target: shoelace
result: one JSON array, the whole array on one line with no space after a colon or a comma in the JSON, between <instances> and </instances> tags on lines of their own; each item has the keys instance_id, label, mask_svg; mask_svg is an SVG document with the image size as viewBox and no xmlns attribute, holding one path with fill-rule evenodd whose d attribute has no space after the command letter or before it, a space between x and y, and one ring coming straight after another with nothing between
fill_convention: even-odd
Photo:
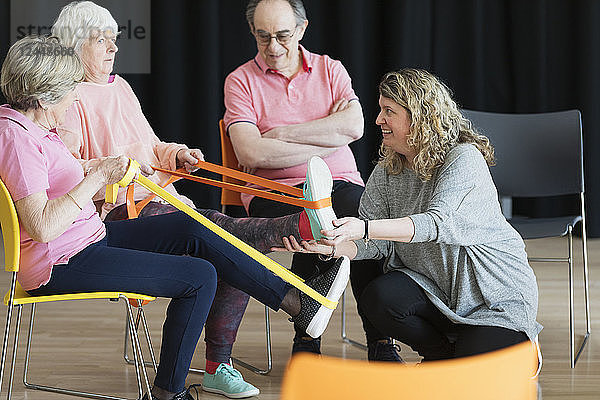
<instances>
[{"instance_id":1,"label":"shoelace","mask_svg":"<svg viewBox=\"0 0 600 400\"><path fill-rule=\"evenodd\" d=\"M192 388L194 390L196 395L196 399L199 399L199 392L198 388L201 387L201 384L191 384L183 393L184 396L179 399L184 400L186 400L188 394L191 398L191 392ZM176 400L180 400L178 399L173 399Z\"/></svg>"},{"instance_id":2,"label":"shoelace","mask_svg":"<svg viewBox=\"0 0 600 400\"><path fill-rule=\"evenodd\" d=\"M223 364L217 369L217 373L219 371L223 371L227 374L225 375L227 379L227 380L242 379L243 379L241 373L231 366L227 364Z\"/></svg>"},{"instance_id":3,"label":"shoelace","mask_svg":"<svg viewBox=\"0 0 600 400\"><path fill-rule=\"evenodd\" d=\"M390 358L400 358L399 354L401 350L400 346L397 344L393 344L389 342L385 343L382 343L378 345L376 351L377 355L384 355Z\"/></svg>"},{"instance_id":4,"label":"shoelace","mask_svg":"<svg viewBox=\"0 0 600 400\"><path fill-rule=\"evenodd\" d=\"M532 379L536 379L539 375L541 371L542 367L543 361L541 350L541 346L539 344L538 336L536 336L532 342L532 345L536 351L538 360L538 365L537 369L535 373L531 378Z\"/></svg>"},{"instance_id":5,"label":"shoelace","mask_svg":"<svg viewBox=\"0 0 600 400\"><path fill-rule=\"evenodd\" d=\"M388 344L391 346L386 346L388 352L393 353L392 349L395 350L396 355L400 355L399 354L401 350L400 346L397 344Z\"/></svg>"}]
</instances>

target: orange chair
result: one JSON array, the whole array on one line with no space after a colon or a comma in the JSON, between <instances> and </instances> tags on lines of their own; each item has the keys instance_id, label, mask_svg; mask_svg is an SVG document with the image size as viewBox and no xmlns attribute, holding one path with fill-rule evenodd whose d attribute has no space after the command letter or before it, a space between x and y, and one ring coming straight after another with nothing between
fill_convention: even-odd
<instances>
[{"instance_id":1,"label":"orange chair","mask_svg":"<svg viewBox=\"0 0 600 400\"><path fill-rule=\"evenodd\" d=\"M219 124L221 147L222 165L229 168L239 170L239 164L230 139L227 133L224 121L220 119ZM265 324L266 340L267 366L265 369L261 369L236 358L233 358L234 362L258 374L267 375L272 369L272 352L269 309L265 305ZM221 200L222 212L226 213L226 206L242 206L240 193L223 188L221 194ZM225 182L244 185L244 182L229 177L223 176L223 181Z\"/></svg>"},{"instance_id":2,"label":"orange chair","mask_svg":"<svg viewBox=\"0 0 600 400\"><path fill-rule=\"evenodd\" d=\"M226 131L226 128L223 120L219 120L219 126L221 147L222 165L229 168L239 170L239 164L230 139ZM225 206L241 206L243 205L240 198L240 193L222 188L221 199L221 204L223 212L225 212ZM236 179L225 176L223 176L223 181L229 183L244 185L245 183Z\"/></svg>"},{"instance_id":3,"label":"orange chair","mask_svg":"<svg viewBox=\"0 0 600 400\"><path fill-rule=\"evenodd\" d=\"M281 395L281 400L333 400L337 399L350 400L410 398L457 400L532 400L536 399L537 378L531 378L537 364L535 346L528 341L504 349L480 355L449 360L428 362L413 366L392 363L351 360L322 356L321 357L305 353L294 356L288 365L283 379Z\"/></svg>"}]
</instances>

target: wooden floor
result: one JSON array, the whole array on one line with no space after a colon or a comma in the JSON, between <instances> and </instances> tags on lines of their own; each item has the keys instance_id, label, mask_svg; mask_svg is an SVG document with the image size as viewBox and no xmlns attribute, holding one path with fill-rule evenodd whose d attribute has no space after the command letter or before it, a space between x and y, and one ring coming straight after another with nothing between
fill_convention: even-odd
<instances>
[{"instance_id":1,"label":"wooden floor","mask_svg":"<svg viewBox=\"0 0 600 400\"><path fill-rule=\"evenodd\" d=\"M123 362L122 354L124 322L124 305L105 301L65 302L38 307L30 378L32 382L75 387L81 389L134 397L137 393L134 369ZM590 257L592 325L593 334L575 369L568 368L568 307L567 270L564 264L534 264L540 290L540 300L538 320L546 327L539 336L545 360L540 380L544 399L599 399L600 393L600 240L589 240ZM290 355L291 325L283 313L271 313L272 319L274 364L272 372L267 376L260 376L240 368L247 380L261 389L260 399L278 399L283 370ZM234 351L235 356L260 365L265 366L264 339L264 307L252 300L243 322ZM322 350L324 354L353 359L366 359L366 352L341 341L340 334L340 313L338 308L324 336ZM21 380L24 353L20 352L17 362L17 375L13 393L13 399L48 400L73 397L24 389ZM158 349L161 327L167 302L159 300L145 307L154 340L154 347ZM544 239L527 243L530 256L539 254L559 256L566 247L566 240ZM576 325L578 334L584 331L583 296L580 264L576 270ZM355 310L354 300L349 298L349 337L362 340L361 330ZM204 343L200 342L193 365L200 368L204 365ZM403 345L402 356L412 362L418 360L417 355ZM7 288L9 273L1 273L0 287ZM202 375L190 374L188 383L201 383ZM200 393L202 399L225 399L221 396ZM6 308L2 307L0 318L5 321ZM6 377L2 389L2 399L6 393ZM28 310L24 316L24 324L28 319Z\"/></svg>"}]
</instances>

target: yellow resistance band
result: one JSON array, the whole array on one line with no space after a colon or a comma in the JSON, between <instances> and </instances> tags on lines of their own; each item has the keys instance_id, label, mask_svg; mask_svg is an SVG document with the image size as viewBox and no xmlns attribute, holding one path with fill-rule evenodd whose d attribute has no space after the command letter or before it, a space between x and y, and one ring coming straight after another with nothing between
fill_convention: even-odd
<instances>
[{"instance_id":1,"label":"yellow resistance band","mask_svg":"<svg viewBox=\"0 0 600 400\"><path fill-rule=\"evenodd\" d=\"M274 273L282 279L295 287L324 306L332 310L336 308L338 302L330 300L313 289L304 283L302 279L287 269L250 246L214 223L147 178L138 174L137 178L133 179L141 166L134 160L130 160L128 170L123 178L116 184L107 186L105 201L112 203L116 202L116 194L118 190L118 186L126 187L133 181L139 184L202 224L234 246L239 249Z\"/></svg>"}]
</instances>

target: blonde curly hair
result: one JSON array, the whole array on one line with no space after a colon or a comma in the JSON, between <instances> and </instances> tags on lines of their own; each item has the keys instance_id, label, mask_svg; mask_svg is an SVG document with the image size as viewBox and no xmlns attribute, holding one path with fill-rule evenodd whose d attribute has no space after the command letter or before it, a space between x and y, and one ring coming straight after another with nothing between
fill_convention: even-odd
<instances>
[{"instance_id":1,"label":"blonde curly hair","mask_svg":"<svg viewBox=\"0 0 600 400\"><path fill-rule=\"evenodd\" d=\"M459 143L471 143L476 146L490 166L494 164L494 151L487 137L480 134L473 128L471 122L462 116L455 101L451 97L451 92L448 87L432 74L424 70L406 68L399 71L390 72L384 75L379 86L380 95L393 101L407 110L411 120L407 141L408 145L415 148L417 154L412 163L412 168L422 181L429 181L436 169L442 165L449 150ZM399 174L408 164L405 156L382 144L379 152L380 156L378 163L390 174Z\"/></svg>"}]
</instances>

